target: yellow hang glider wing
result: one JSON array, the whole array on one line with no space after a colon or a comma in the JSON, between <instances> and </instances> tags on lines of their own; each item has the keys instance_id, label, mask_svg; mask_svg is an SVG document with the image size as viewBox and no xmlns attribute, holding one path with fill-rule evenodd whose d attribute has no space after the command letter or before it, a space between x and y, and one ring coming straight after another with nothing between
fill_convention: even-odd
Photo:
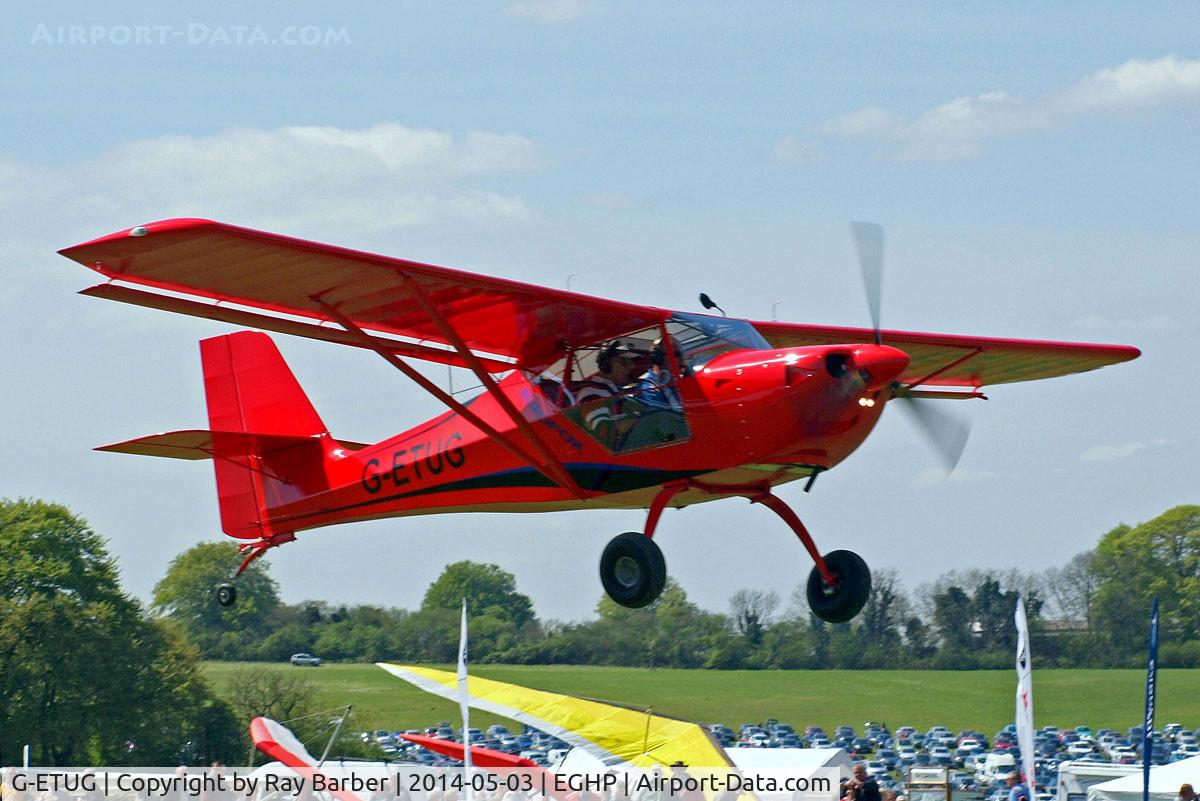
<instances>
[{"instance_id":1,"label":"yellow hang glider wing","mask_svg":"<svg viewBox=\"0 0 1200 801\"><path fill-rule=\"evenodd\" d=\"M468 681L469 703L471 707L494 713L545 731L611 765L626 763L640 767L669 766L677 762L696 768L725 768L733 765L726 753L704 728L697 724L607 703L471 676ZM454 701L458 700L457 673L422 667L377 663L382 669L426 691Z\"/></svg>"}]
</instances>

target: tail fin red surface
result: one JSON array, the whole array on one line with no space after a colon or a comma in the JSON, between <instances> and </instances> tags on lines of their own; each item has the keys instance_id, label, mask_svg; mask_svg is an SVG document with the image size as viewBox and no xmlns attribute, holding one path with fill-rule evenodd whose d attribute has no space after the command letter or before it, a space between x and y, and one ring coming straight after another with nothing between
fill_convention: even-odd
<instances>
[{"instance_id":1,"label":"tail fin red surface","mask_svg":"<svg viewBox=\"0 0 1200 801\"><path fill-rule=\"evenodd\" d=\"M334 446L323 423L270 338L259 332L241 332L203 340L200 344L210 429L214 432L238 433L257 436L213 437L213 453L222 527L229 536L249 539L276 535L289 530L273 524L270 509L329 488L325 471L326 449Z\"/></svg>"}]
</instances>

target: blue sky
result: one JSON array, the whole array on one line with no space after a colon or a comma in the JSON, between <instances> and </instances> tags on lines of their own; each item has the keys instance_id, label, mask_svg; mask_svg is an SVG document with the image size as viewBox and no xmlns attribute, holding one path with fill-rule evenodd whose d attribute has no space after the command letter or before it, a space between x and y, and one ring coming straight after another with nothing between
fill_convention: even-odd
<instances>
[{"instance_id":1,"label":"blue sky","mask_svg":"<svg viewBox=\"0 0 1200 801\"><path fill-rule=\"evenodd\" d=\"M574 0L500 0L470 4L363 3L353 12L316 4L62 4L6 10L0 107L0 227L6 390L0 398L0 493L65 501L109 538L128 586L144 598L173 555L194 542L221 536L206 466L91 453L90 447L160 430L201 426L204 416L195 341L225 328L76 297L91 276L53 253L57 248L154 218L195 215L560 287L637 301L691 310L701 289L739 316L793 320L865 325L867 316L845 223L872 218L889 229L883 323L896 328L1138 344L1144 358L1100 373L993 390L990 402L964 411L976 425L961 468L947 480L905 421L888 413L874 436L808 498L785 489L823 547L856 548L876 567L896 567L911 588L955 567L1042 568L1060 564L1118 522L1135 522L1196 497L1195 353L1200 99L1199 7L1193 3L1129 4L700 3L656 4ZM286 596L412 606L446 562L487 556L514 572L544 617L583 618L600 595L594 563L609 536L642 525L638 513L422 518L316 531L271 557ZM763 585L786 597L810 569L801 549L772 517L733 499L666 515L660 537L671 570L699 603L718 610L738 588ZM437 409L385 364L320 343L279 342L336 435L382 439ZM263 43L309 30L335 40L313 46ZM147 43L122 43L143 27Z\"/></svg>"}]
</instances>

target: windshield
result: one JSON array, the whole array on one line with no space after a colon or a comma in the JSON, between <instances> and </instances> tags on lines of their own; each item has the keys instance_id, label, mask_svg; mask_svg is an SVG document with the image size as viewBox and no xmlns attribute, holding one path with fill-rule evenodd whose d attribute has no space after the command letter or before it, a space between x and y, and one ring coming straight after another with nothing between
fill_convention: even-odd
<instances>
[{"instance_id":1,"label":"windshield","mask_svg":"<svg viewBox=\"0 0 1200 801\"><path fill-rule=\"evenodd\" d=\"M675 313L667 324L668 330L678 341L688 367L694 371L698 370L718 355L734 350L744 349L761 350L770 349L770 345L748 321L688 313Z\"/></svg>"}]
</instances>

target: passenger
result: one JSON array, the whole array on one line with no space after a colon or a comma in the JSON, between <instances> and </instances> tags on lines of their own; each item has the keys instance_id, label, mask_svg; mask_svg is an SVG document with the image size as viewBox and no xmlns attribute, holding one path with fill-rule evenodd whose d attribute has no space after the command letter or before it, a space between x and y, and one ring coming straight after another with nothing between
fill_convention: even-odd
<instances>
[{"instance_id":1,"label":"passenger","mask_svg":"<svg viewBox=\"0 0 1200 801\"><path fill-rule=\"evenodd\" d=\"M637 349L631 344L615 340L602 347L597 359L599 373L575 385L575 402L580 403L617 395L634 382L645 360L645 352Z\"/></svg>"},{"instance_id":2,"label":"passenger","mask_svg":"<svg viewBox=\"0 0 1200 801\"><path fill-rule=\"evenodd\" d=\"M651 356L651 367L639 382L637 398L652 409L682 411L682 406L674 376L671 371L671 362L662 338L655 341ZM682 352L674 337L668 337L668 342L673 351L676 364L681 371L686 370Z\"/></svg>"}]
</instances>

